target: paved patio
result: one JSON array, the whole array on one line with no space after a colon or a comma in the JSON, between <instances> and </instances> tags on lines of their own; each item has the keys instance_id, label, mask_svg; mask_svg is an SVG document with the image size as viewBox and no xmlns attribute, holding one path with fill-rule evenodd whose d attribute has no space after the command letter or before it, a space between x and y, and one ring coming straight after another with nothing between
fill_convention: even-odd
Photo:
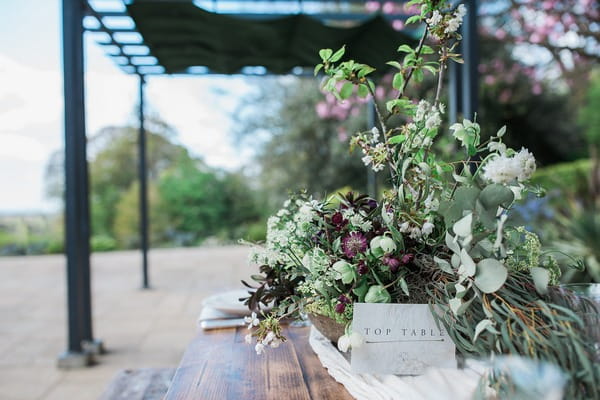
<instances>
[{"instance_id":1,"label":"paved patio","mask_svg":"<svg viewBox=\"0 0 600 400\"><path fill-rule=\"evenodd\" d=\"M146 367L176 367L186 346L195 333L195 320L200 310L202 298L225 289L241 288L239 281L253 272L247 263L248 247L228 246L183 249L159 249L150 252L150 278L153 289L144 291L138 289L140 284L140 255L134 251L93 254L92 260L92 281L95 336L103 340L110 353L101 357L98 365L88 368L70 371L58 370L55 366L58 354L66 349L66 299L65 258L60 256L0 257L0 398L4 400L36 400L97 399L119 369Z\"/></svg>"}]
</instances>

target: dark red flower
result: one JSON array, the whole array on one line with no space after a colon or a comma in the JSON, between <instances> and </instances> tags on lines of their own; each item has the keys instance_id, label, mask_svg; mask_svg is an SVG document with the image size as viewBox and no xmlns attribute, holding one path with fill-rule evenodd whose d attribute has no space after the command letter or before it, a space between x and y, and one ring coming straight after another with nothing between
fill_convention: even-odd
<instances>
[{"instance_id":1,"label":"dark red flower","mask_svg":"<svg viewBox=\"0 0 600 400\"><path fill-rule=\"evenodd\" d=\"M339 296L338 301L341 303L346 304L350 304L351 302L351 300L346 296L342 294L342 295Z\"/></svg>"},{"instance_id":2,"label":"dark red flower","mask_svg":"<svg viewBox=\"0 0 600 400\"><path fill-rule=\"evenodd\" d=\"M382 260L383 264L389 266L391 272L396 272L398 269L401 263L398 259L387 255L385 255Z\"/></svg>"},{"instance_id":3,"label":"dark red flower","mask_svg":"<svg viewBox=\"0 0 600 400\"><path fill-rule=\"evenodd\" d=\"M401 257L401 263L405 265L413 261L414 257L414 254L408 253Z\"/></svg>"},{"instance_id":4,"label":"dark red flower","mask_svg":"<svg viewBox=\"0 0 600 400\"><path fill-rule=\"evenodd\" d=\"M358 267L357 270L360 275L364 275L368 273L369 271L369 269L365 261L363 260L362 260L358 263Z\"/></svg>"},{"instance_id":5,"label":"dark red flower","mask_svg":"<svg viewBox=\"0 0 600 400\"><path fill-rule=\"evenodd\" d=\"M353 232L348 235L342 239L342 249L344 253L347 257L352 258L366 250L368 245L366 237L361 233L357 232Z\"/></svg>"},{"instance_id":6,"label":"dark red flower","mask_svg":"<svg viewBox=\"0 0 600 400\"><path fill-rule=\"evenodd\" d=\"M338 303L335 308L335 312L340 314L344 312L346 307L346 304L342 303Z\"/></svg>"}]
</instances>

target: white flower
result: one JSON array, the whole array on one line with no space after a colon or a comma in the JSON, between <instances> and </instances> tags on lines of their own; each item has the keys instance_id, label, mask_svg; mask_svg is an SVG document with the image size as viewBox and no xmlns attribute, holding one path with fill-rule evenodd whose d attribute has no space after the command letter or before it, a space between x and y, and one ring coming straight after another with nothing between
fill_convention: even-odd
<instances>
[{"instance_id":1,"label":"white flower","mask_svg":"<svg viewBox=\"0 0 600 400\"><path fill-rule=\"evenodd\" d=\"M435 225L428 221L427 221L423 224L422 229L422 233L424 236L428 236L429 235L433 232L434 226Z\"/></svg>"},{"instance_id":2,"label":"white flower","mask_svg":"<svg viewBox=\"0 0 600 400\"><path fill-rule=\"evenodd\" d=\"M384 235L379 242L379 247L386 253L391 253L397 249L397 248L396 244L392 238L385 236Z\"/></svg>"},{"instance_id":3,"label":"white flower","mask_svg":"<svg viewBox=\"0 0 600 400\"><path fill-rule=\"evenodd\" d=\"M265 337L262 342L263 345L269 345L276 337L275 333L271 331L269 331Z\"/></svg>"},{"instance_id":4,"label":"white flower","mask_svg":"<svg viewBox=\"0 0 600 400\"><path fill-rule=\"evenodd\" d=\"M349 222L355 227L360 227L364 222L364 218L359 214L354 214L356 215L352 215L349 219Z\"/></svg>"},{"instance_id":5,"label":"white flower","mask_svg":"<svg viewBox=\"0 0 600 400\"><path fill-rule=\"evenodd\" d=\"M257 316L256 312L251 312L253 313L249 316L247 316L244 318L244 322L248 324L249 324L248 329L252 329L254 326L258 326L260 322Z\"/></svg>"},{"instance_id":6,"label":"white flower","mask_svg":"<svg viewBox=\"0 0 600 400\"><path fill-rule=\"evenodd\" d=\"M432 14L432 16L425 21L430 25L437 25L441 22L442 18L442 17L441 13L437 10L435 10Z\"/></svg>"},{"instance_id":7,"label":"white flower","mask_svg":"<svg viewBox=\"0 0 600 400\"><path fill-rule=\"evenodd\" d=\"M467 10L464 4L460 4L457 9L455 13L456 17L458 17L462 19L466 14Z\"/></svg>"},{"instance_id":8,"label":"white flower","mask_svg":"<svg viewBox=\"0 0 600 400\"><path fill-rule=\"evenodd\" d=\"M379 131L377 127L373 127L371 130L372 136L372 143L376 143L379 141L379 137L380 135Z\"/></svg>"},{"instance_id":9,"label":"white flower","mask_svg":"<svg viewBox=\"0 0 600 400\"><path fill-rule=\"evenodd\" d=\"M352 332L349 337L350 345L351 348L357 348L361 347L364 343L365 342L365 338L363 336L356 332Z\"/></svg>"},{"instance_id":10,"label":"white flower","mask_svg":"<svg viewBox=\"0 0 600 400\"><path fill-rule=\"evenodd\" d=\"M258 355L261 355L264 351L266 346L261 343L257 343L255 347L255 350Z\"/></svg>"},{"instance_id":11,"label":"white flower","mask_svg":"<svg viewBox=\"0 0 600 400\"><path fill-rule=\"evenodd\" d=\"M457 31L460 26L461 22L462 22L462 18L453 18L448 21L448 24L445 30L443 31L446 33L453 33Z\"/></svg>"},{"instance_id":12,"label":"white flower","mask_svg":"<svg viewBox=\"0 0 600 400\"><path fill-rule=\"evenodd\" d=\"M385 165L380 163L372 166L373 171L378 172L379 172L384 169Z\"/></svg>"},{"instance_id":13,"label":"white flower","mask_svg":"<svg viewBox=\"0 0 600 400\"><path fill-rule=\"evenodd\" d=\"M245 342L246 344L250 344L252 341L252 334L248 334L246 335L245 336Z\"/></svg>"},{"instance_id":14,"label":"white flower","mask_svg":"<svg viewBox=\"0 0 600 400\"><path fill-rule=\"evenodd\" d=\"M343 335L339 338L337 343L338 345L338 349L343 352L347 352L349 348L359 348L364 344L365 340L363 336L355 332L351 332L353 333Z\"/></svg>"},{"instance_id":15,"label":"white flower","mask_svg":"<svg viewBox=\"0 0 600 400\"><path fill-rule=\"evenodd\" d=\"M282 342L280 339L276 338L271 341L270 346L272 348L278 348Z\"/></svg>"},{"instance_id":16,"label":"white flower","mask_svg":"<svg viewBox=\"0 0 600 400\"><path fill-rule=\"evenodd\" d=\"M373 158L369 155L364 155L366 156L362 157L362 161L365 166L368 166L373 160Z\"/></svg>"},{"instance_id":17,"label":"white flower","mask_svg":"<svg viewBox=\"0 0 600 400\"><path fill-rule=\"evenodd\" d=\"M367 232L371 230L373 226L372 222L367 220L368 221L363 222L360 226L360 228L363 232Z\"/></svg>"},{"instance_id":18,"label":"white flower","mask_svg":"<svg viewBox=\"0 0 600 400\"><path fill-rule=\"evenodd\" d=\"M414 227L410 230L409 237L412 239L418 239L421 235L421 231L419 227Z\"/></svg>"},{"instance_id":19,"label":"white flower","mask_svg":"<svg viewBox=\"0 0 600 400\"><path fill-rule=\"evenodd\" d=\"M429 103L425 100L421 100L418 105L417 108L414 118L414 121L417 122L422 121L429 110L431 108Z\"/></svg>"},{"instance_id":20,"label":"white flower","mask_svg":"<svg viewBox=\"0 0 600 400\"><path fill-rule=\"evenodd\" d=\"M342 335L342 336L338 338L337 344L338 348L341 352L347 352L350 346L350 338L346 335Z\"/></svg>"},{"instance_id":21,"label":"white flower","mask_svg":"<svg viewBox=\"0 0 600 400\"><path fill-rule=\"evenodd\" d=\"M353 209L349 208L342 210L341 212L345 220L346 219L350 219L355 213Z\"/></svg>"},{"instance_id":22,"label":"white flower","mask_svg":"<svg viewBox=\"0 0 600 400\"><path fill-rule=\"evenodd\" d=\"M520 169L520 171L517 177L518 181L521 182L528 180L535 171L536 169L536 162L534 156L526 148L522 148L514 157L515 162Z\"/></svg>"},{"instance_id":23,"label":"white flower","mask_svg":"<svg viewBox=\"0 0 600 400\"><path fill-rule=\"evenodd\" d=\"M445 112L445 104L440 102L438 108L439 106L439 112L442 114L446 113Z\"/></svg>"},{"instance_id":24,"label":"white flower","mask_svg":"<svg viewBox=\"0 0 600 400\"><path fill-rule=\"evenodd\" d=\"M499 184L506 184L514 180L520 174L519 167L515 162L513 158L508 157L504 155L497 156L487 162L483 169L483 177L491 182Z\"/></svg>"},{"instance_id":25,"label":"white flower","mask_svg":"<svg viewBox=\"0 0 600 400\"><path fill-rule=\"evenodd\" d=\"M399 230L401 233L405 233L409 231L410 227L410 226L408 222L404 222L399 226Z\"/></svg>"},{"instance_id":26,"label":"white flower","mask_svg":"<svg viewBox=\"0 0 600 400\"><path fill-rule=\"evenodd\" d=\"M433 129L439 127L442 121L439 112L435 111L429 114L427 119L425 123L425 127L428 129Z\"/></svg>"}]
</instances>

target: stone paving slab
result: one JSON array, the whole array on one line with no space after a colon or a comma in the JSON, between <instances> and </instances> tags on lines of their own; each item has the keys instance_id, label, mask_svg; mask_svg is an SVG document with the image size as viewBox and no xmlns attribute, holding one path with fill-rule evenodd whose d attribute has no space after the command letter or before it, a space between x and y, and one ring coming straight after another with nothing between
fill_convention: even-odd
<instances>
[{"instance_id":1,"label":"stone paving slab","mask_svg":"<svg viewBox=\"0 0 600 400\"><path fill-rule=\"evenodd\" d=\"M65 371L56 368L57 355L66 349L66 292L65 259L63 255L16 257L0 257L0 398L4 400L96 400L119 370L149 367L176 367L188 343L193 337L196 329L195 324L204 297L224 290L241 288L240 279L246 279L253 271L247 264L249 248L244 246L225 246L176 249L155 249L149 253L151 290L140 290L141 276L141 255L135 251L100 253L92 255L92 282L95 337L103 340L108 351L95 366L79 370Z\"/></svg>"}]
</instances>

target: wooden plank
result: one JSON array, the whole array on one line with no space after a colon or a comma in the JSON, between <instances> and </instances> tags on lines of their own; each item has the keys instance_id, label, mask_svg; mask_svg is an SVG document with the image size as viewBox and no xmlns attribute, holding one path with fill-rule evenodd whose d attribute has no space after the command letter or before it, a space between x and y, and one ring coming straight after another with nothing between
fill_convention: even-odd
<instances>
[{"instance_id":1,"label":"wooden plank","mask_svg":"<svg viewBox=\"0 0 600 400\"><path fill-rule=\"evenodd\" d=\"M323 366L311 347L309 342L310 328L289 328L286 332L288 336L290 344L295 348L295 352L298 357L301 370L308 387L312 399L352 400L354 399L346 390L343 385L334 380Z\"/></svg>"},{"instance_id":2,"label":"wooden plank","mask_svg":"<svg viewBox=\"0 0 600 400\"><path fill-rule=\"evenodd\" d=\"M175 371L175 368L142 368L144 369L126 370L119 371L101 396L99 400L159 400L163 398L168 388Z\"/></svg>"},{"instance_id":3,"label":"wooden plank","mask_svg":"<svg viewBox=\"0 0 600 400\"><path fill-rule=\"evenodd\" d=\"M309 328L284 328L285 335L289 338L289 342L276 349L268 349L260 356L255 353L254 346L248 345L244 342L244 337L248 332L245 327L225 329L199 333L188 347L173 379L165 400L229 399L234 400L279 400L283 399L290 400L342 400L351 399L343 387L329 376L310 347L308 340Z\"/></svg>"}]
</instances>

